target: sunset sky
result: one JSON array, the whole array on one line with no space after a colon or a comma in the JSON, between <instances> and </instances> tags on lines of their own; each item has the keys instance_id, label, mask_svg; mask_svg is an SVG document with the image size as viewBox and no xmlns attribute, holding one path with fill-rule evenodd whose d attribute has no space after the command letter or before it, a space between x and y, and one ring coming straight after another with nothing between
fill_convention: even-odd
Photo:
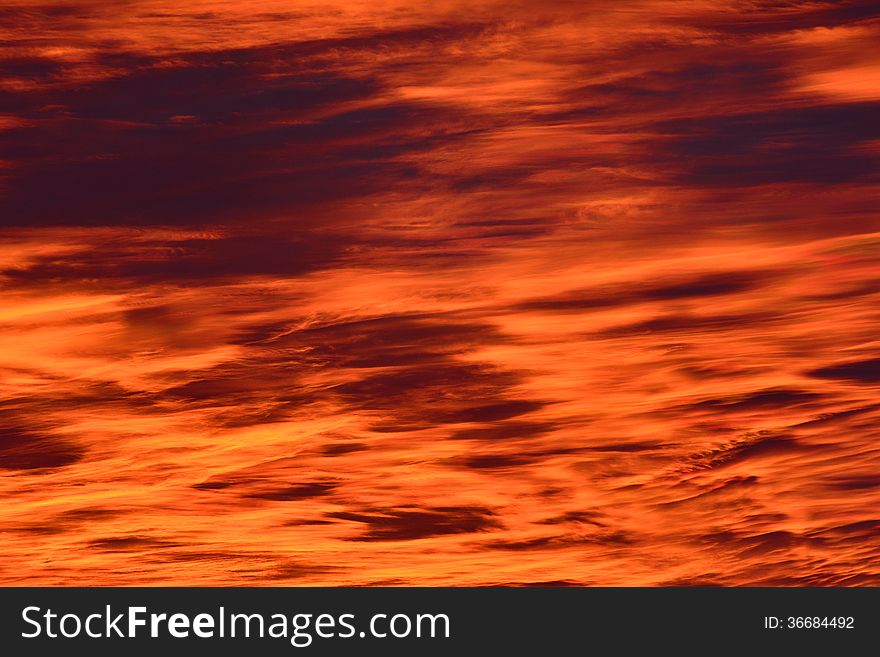
<instances>
[{"instance_id":1,"label":"sunset sky","mask_svg":"<svg viewBox=\"0 0 880 657\"><path fill-rule=\"evenodd\" d=\"M0 585L880 585L880 5L876 2L655 0L629 1L199 0L6 0L0 17Z\"/></svg>"}]
</instances>

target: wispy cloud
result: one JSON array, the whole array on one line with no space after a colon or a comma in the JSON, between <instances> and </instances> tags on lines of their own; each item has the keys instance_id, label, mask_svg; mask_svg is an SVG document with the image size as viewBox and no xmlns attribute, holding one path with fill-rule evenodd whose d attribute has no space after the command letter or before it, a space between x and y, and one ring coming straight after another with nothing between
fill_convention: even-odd
<instances>
[{"instance_id":1,"label":"wispy cloud","mask_svg":"<svg viewBox=\"0 0 880 657\"><path fill-rule=\"evenodd\" d=\"M128 0L124 2L13 0L0 13L0 265L0 495L13 502L0 511L1 581L26 584L247 583L371 584L876 584L878 483L877 326L880 140L876 2L729 2L654 0L631 2L341 2Z\"/></svg>"}]
</instances>

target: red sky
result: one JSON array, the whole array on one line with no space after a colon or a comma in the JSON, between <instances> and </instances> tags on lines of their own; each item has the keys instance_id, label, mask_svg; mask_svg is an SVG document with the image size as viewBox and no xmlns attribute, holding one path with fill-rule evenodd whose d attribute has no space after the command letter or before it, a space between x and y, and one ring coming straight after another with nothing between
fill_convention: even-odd
<instances>
[{"instance_id":1,"label":"red sky","mask_svg":"<svg viewBox=\"0 0 880 657\"><path fill-rule=\"evenodd\" d=\"M880 346L879 335L880 10L875 2L792 1L478 2L216 0L10 1L0 11L0 506L0 583L11 585L137 584L670 585L880 585Z\"/></svg>"}]
</instances>

